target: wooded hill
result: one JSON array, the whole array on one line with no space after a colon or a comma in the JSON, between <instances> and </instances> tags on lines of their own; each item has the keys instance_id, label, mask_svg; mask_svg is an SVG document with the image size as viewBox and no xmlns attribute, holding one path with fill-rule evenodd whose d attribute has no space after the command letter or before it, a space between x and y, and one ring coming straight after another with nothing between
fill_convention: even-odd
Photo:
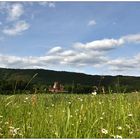
<instances>
[{"instance_id":1,"label":"wooded hill","mask_svg":"<svg viewBox=\"0 0 140 140\"><path fill-rule=\"evenodd\" d=\"M27 88L26 89L30 90L34 88L38 88L39 90L43 90L48 88L49 85L53 85L54 81L57 81L64 85L65 89L71 92L72 88L74 88L75 93L86 92L91 92L93 86L101 87L105 87L105 91L120 92L140 91L140 77L128 76L120 76L122 75L117 76L113 76L105 75L107 76L93 75L89 75L81 73L70 72L60 71L47 70L39 69L12 69L0 68L0 88L1 92L5 90L14 90L16 84L16 90L24 90L27 84L31 79L31 81ZM35 78L33 76L36 74Z\"/></svg>"}]
</instances>

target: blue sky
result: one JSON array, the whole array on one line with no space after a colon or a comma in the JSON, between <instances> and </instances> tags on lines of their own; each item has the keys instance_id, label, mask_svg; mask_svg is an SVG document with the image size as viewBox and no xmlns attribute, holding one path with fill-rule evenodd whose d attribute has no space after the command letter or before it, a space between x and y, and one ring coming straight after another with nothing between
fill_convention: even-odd
<instances>
[{"instance_id":1,"label":"blue sky","mask_svg":"<svg viewBox=\"0 0 140 140\"><path fill-rule=\"evenodd\" d=\"M18 1L16 2L0 2L0 67L11 68L34 68L51 69L61 71L68 71L81 72L89 74L114 75L122 74L123 75L133 75L140 76L140 6L140 2L93 2L95 1L87 2L24 2Z\"/></svg>"}]
</instances>

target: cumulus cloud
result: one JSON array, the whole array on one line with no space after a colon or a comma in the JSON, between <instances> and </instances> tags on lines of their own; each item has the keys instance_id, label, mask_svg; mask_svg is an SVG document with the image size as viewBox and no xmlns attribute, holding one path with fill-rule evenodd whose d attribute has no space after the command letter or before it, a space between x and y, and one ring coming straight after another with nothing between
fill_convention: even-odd
<instances>
[{"instance_id":1,"label":"cumulus cloud","mask_svg":"<svg viewBox=\"0 0 140 140\"><path fill-rule=\"evenodd\" d=\"M122 39L114 40L116 39L105 39L101 40L96 40L85 44L81 43L77 43L73 46L76 48L86 49L93 50L97 50L104 51L114 49L114 47L122 45L124 42Z\"/></svg>"},{"instance_id":2,"label":"cumulus cloud","mask_svg":"<svg viewBox=\"0 0 140 140\"><path fill-rule=\"evenodd\" d=\"M18 3L14 3L16 4L12 4L10 8L8 8L8 18L7 19L11 21L18 20L24 13L23 5Z\"/></svg>"},{"instance_id":3,"label":"cumulus cloud","mask_svg":"<svg viewBox=\"0 0 140 140\"><path fill-rule=\"evenodd\" d=\"M107 64L109 66L109 70L110 69L114 71L121 71L119 72L123 71L127 71L126 72L138 69L140 70L140 54L138 53L137 55L133 56L130 58L118 58L111 60L108 61Z\"/></svg>"},{"instance_id":4,"label":"cumulus cloud","mask_svg":"<svg viewBox=\"0 0 140 140\"><path fill-rule=\"evenodd\" d=\"M89 67L92 68L97 68L97 67L102 69L103 67L107 69L109 71L111 71L115 73L119 72L120 73L118 74L131 72L135 70L136 71L140 71L140 53L137 54L137 55L126 58L127 57L117 58L113 58L113 59L108 56L107 57L107 52L118 48L115 46L120 46L124 44L129 42L131 39L131 43L136 42L134 41L138 42L138 40L135 35L131 35L131 38L127 36L124 36L118 39L107 39L97 40L90 42L84 43L80 43L76 44L70 48L67 49L59 46L54 47L50 49L46 55L35 57L31 56L27 57L21 57L5 55L0 54L0 66L2 67L23 68L43 68L45 69L54 67L59 68L57 67L63 68L59 70L61 70L65 67L78 68L78 67L83 68Z\"/></svg>"},{"instance_id":5,"label":"cumulus cloud","mask_svg":"<svg viewBox=\"0 0 140 140\"><path fill-rule=\"evenodd\" d=\"M91 20L88 22L88 26L92 26L96 25L96 21L95 20Z\"/></svg>"},{"instance_id":6,"label":"cumulus cloud","mask_svg":"<svg viewBox=\"0 0 140 140\"><path fill-rule=\"evenodd\" d=\"M21 20L22 15L26 14L25 13L24 8L24 2L21 3L17 2L0 2L0 12L5 15L4 16L5 18L3 19L5 24L2 24L2 33L4 33L6 35L12 36L21 35L23 31L27 30L28 28L29 30L30 25L25 20Z\"/></svg>"},{"instance_id":7,"label":"cumulus cloud","mask_svg":"<svg viewBox=\"0 0 140 140\"><path fill-rule=\"evenodd\" d=\"M58 46L55 47L49 50L48 54L49 52L49 54L61 52L62 51L62 47Z\"/></svg>"},{"instance_id":8,"label":"cumulus cloud","mask_svg":"<svg viewBox=\"0 0 140 140\"><path fill-rule=\"evenodd\" d=\"M11 27L8 27L7 29L7 27L3 29L3 33L7 35L13 36L21 34L21 33L26 30L31 26L29 24L24 21L19 21Z\"/></svg>"},{"instance_id":9,"label":"cumulus cloud","mask_svg":"<svg viewBox=\"0 0 140 140\"><path fill-rule=\"evenodd\" d=\"M125 42L132 43L140 43L140 34L130 34L132 35L127 35L122 37L122 38Z\"/></svg>"}]
</instances>

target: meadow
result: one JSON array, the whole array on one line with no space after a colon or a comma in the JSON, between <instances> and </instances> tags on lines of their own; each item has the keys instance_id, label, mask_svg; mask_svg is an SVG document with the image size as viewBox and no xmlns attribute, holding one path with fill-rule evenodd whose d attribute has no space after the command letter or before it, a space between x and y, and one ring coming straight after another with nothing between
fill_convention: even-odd
<instances>
[{"instance_id":1,"label":"meadow","mask_svg":"<svg viewBox=\"0 0 140 140\"><path fill-rule=\"evenodd\" d=\"M88 95L78 94L80 95L70 94L42 94L26 95L28 94L20 95L10 95L12 96L4 95L0 95L0 138L140 138L140 93L129 93L127 94L118 94Z\"/></svg>"}]
</instances>

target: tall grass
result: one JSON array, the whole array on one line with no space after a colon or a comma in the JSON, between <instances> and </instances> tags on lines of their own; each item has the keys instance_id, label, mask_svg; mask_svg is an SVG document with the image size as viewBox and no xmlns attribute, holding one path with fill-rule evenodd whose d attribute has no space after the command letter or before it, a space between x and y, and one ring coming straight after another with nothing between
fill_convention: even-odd
<instances>
[{"instance_id":1,"label":"tall grass","mask_svg":"<svg viewBox=\"0 0 140 140\"><path fill-rule=\"evenodd\" d=\"M0 95L0 137L3 138L140 138L140 97L139 93L135 94L129 94L97 95L98 96L90 95L76 95L72 94L68 95L58 94L46 94L24 95L11 95L13 96Z\"/></svg>"}]
</instances>

